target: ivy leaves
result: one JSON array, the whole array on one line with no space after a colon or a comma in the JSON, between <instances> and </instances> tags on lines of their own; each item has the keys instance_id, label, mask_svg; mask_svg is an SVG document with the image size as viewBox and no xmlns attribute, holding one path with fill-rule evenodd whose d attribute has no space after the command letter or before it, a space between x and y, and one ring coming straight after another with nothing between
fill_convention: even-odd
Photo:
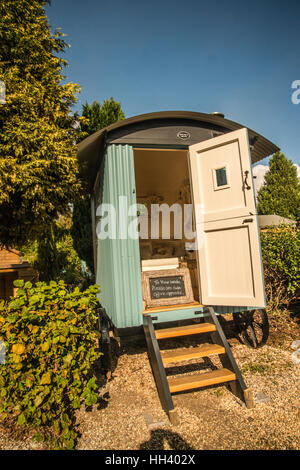
<instances>
[{"instance_id":1,"label":"ivy leaves","mask_svg":"<svg viewBox=\"0 0 300 470\"><path fill-rule=\"evenodd\" d=\"M98 402L97 383L91 373L91 367L99 355L96 351L96 342L98 334L95 330L95 322L94 309L98 303L97 295L100 287L92 286L82 293L77 288L70 293L63 281L47 283L40 282L34 287L29 283L19 280L14 283L18 288L16 297L6 304L0 303L0 338L4 341L6 349L6 363L0 367L0 412L3 417L10 415L17 417L18 424L22 426L27 425L37 429L40 435L51 437L51 445L56 448L73 448L76 441L76 433L72 428L73 412L84 403L89 407Z\"/></svg>"}]
</instances>

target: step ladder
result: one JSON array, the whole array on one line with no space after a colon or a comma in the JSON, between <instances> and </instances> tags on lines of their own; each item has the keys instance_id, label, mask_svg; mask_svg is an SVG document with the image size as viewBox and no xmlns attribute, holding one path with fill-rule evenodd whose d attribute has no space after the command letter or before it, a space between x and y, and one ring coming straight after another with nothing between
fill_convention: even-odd
<instances>
[{"instance_id":1,"label":"step ladder","mask_svg":"<svg viewBox=\"0 0 300 470\"><path fill-rule=\"evenodd\" d=\"M203 320L204 322L189 325L163 329L154 329L152 318L150 314L144 314L144 329L148 350L148 354L161 404L172 422L175 409L172 397L173 393L191 390L212 385L218 385L228 383L233 394L234 394L245 403L248 408L252 408L254 404L251 390L247 388L241 373L234 358L230 347L213 307L205 307ZM217 354L223 367L217 370L178 377L167 377L166 368L169 364L177 364L194 359L212 356ZM203 333L209 333L211 339L213 344L202 344L197 347L189 349L180 349L169 351L161 351L159 345L159 340L170 338L176 338Z\"/></svg>"}]
</instances>

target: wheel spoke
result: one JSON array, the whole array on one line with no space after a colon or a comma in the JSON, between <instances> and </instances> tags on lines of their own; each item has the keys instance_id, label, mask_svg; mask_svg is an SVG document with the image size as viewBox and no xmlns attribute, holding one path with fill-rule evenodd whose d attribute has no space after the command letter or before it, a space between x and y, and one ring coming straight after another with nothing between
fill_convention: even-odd
<instances>
[{"instance_id":1,"label":"wheel spoke","mask_svg":"<svg viewBox=\"0 0 300 470\"><path fill-rule=\"evenodd\" d=\"M252 326L253 325L249 325L250 335L250 337L253 342L253 347L257 349L258 343L257 337L255 331Z\"/></svg>"},{"instance_id":2,"label":"wheel spoke","mask_svg":"<svg viewBox=\"0 0 300 470\"><path fill-rule=\"evenodd\" d=\"M257 348L263 345L266 341L268 337L269 328L267 315L265 310L258 309L260 310L255 310L235 313L233 316L234 322L237 329L239 338L244 344L253 348Z\"/></svg>"}]
</instances>

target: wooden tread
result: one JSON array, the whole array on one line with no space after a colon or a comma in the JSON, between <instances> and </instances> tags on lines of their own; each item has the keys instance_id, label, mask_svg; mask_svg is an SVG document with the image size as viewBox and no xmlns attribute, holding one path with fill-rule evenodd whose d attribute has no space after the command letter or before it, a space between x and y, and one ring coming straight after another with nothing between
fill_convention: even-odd
<instances>
[{"instance_id":1,"label":"wooden tread","mask_svg":"<svg viewBox=\"0 0 300 470\"><path fill-rule=\"evenodd\" d=\"M216 384L218 384L230 381L236 380L236 375L228 369L223 368L217 370L205 373L199 374L190 375L183 377L172 378L168 378L169 387L171 393L194 389Z\"/></svg>"},{"instance_id":2,"label":"wooden tread","mask_svg":"<svg viewBox=\"0 0 300 470\"><path fill-rule=\"evenodd\" d=\"M215 325L211 323L202 323L200 324L196 324L165 329L155 330L156 338L158 339L162 339L175 337L179 337L189 335L204 333L208 332L215 331L216 329Z\"/></svg>"},{"instance_id":3,"label":"wooden tread","mask_svg":"<svg viewBox=\"0 0 300 470\"><path fill-rule=\"evenodd\" d=\"M219 354L225 354L225 348L216 344L202 344L201 346L187 349L178 349L174 351L162 351L161 355L164 366L171 363L175 363L208 356Z\"/></svg>"},{"instance_id":4,"label":"wooden tread","mask_svg":"<svg viewBox=\"0 0 300 470\"><path fill-rule=\"evenodd\" d=\"M143 314L159 313L161 312L179 310L197 308L203 308L203 305L196 301L193 302L184 304L180 304L168 306L150 307L145 308L143 312Z\"/></svg>"}]
</instances>

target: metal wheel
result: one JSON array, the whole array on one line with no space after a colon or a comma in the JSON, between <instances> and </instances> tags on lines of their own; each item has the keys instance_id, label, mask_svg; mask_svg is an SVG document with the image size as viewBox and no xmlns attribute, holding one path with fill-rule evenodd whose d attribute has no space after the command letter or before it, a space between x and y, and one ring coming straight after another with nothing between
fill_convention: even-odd
<instances>
[{"instance_id":1,"label":"metal wheel","mask_svg":"<svg viewBox=\"0 0 300 470\"><path fill-rule=\"evenodd\" d=\"M256 349L264 345L268 339L269 333L269 324L267 314L263 308L262 310L242 311L244 312L233 313L233 318L235 326L238 332L238 337L241 342L249 347Z\"/></svg>"},{"instance_id":2,"label":"metal wheel","mask_svg":"<svg viewBox=\"0 0 300 470\"><path fill-rule=\"evenodd\" d=\"M97 324L96 326L100 333L99 343L99 347L102 354L100 360L101 365L103 371L109 381L111 377L112 361L111 344L109 330L110 332L110 323L106 313L105 309L99 308L96 313L97 313Z\"/></svg>"}]
</instances>

